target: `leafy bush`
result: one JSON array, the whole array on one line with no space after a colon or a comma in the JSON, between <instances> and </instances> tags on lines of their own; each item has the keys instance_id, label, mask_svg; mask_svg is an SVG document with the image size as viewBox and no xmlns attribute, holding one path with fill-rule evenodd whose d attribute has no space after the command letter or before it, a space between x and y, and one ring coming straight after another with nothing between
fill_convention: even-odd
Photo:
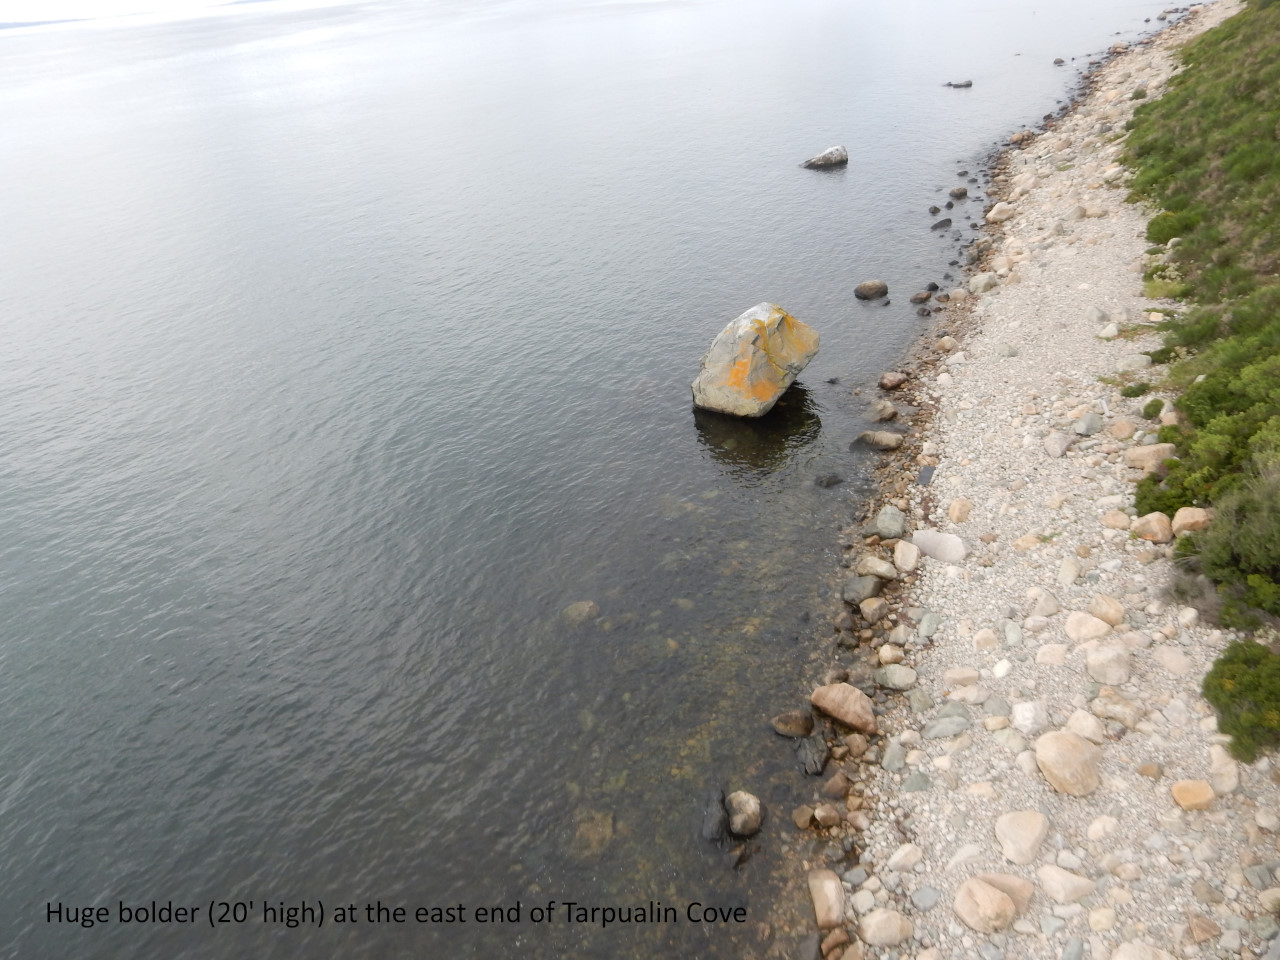
<instances>
[{"instance_id":1,"label":"leafy bush","mask_svg":"<svg viewBox=\"0 0 1280 960\"><path fill-rule=\"evenodd\" d=\"M1244 762L1254 762L1260 748L1280 744L1280 656L1273 653L1263 644L1250 641L1233 641L1206 676L1202 688L1205 698L1219 713L1219 730L1232 736L1231 753Z\"/></svg>"},{"instance_id":2,"label":"leafy bush","mask_svg":"<svg viewBox=\"0 0 1280 960\"><path fill-rule=\"evenodd\" d=\"M1164 407L1164 401L1160 398L1153 398L1144 405L1142 409L1142 415L1145 419L1152 420L1158 418Z\"/></svg>"},{"instance_id":3,"label":"leafy bush","mask_svg":"<svg viewBox=\"0 0 1280 960\"><path fill-rule=\"evenodd\" d=\"M1182 238L1145 276L1150 293L1195 298L1199 305L1165 325L1165 346L1150 353L1154 363L1170 363L1169 383L1185 391L1177 402L1185 423L1160 429L1160 439L1176 443L1177 459L1166 461L1167 475L1146 477L1137 488L1138 510L1171 512L1191 504L1212 504L1218 509L1211 528L1193 539L1204 572L1219 584L1224 619L1244 623L1258 611L1280 614L1280 456L1280 176L1280 56L1280 2L1259 0L1186 46L1180 55L1188 68L1173 78L1164 96L1138 106L1130 126L1126 157L1135 170L1132 198L1150 201L1162 211L1148 225L1147 238L1155 245ZM1150 419L1159 415L1154 402L1142 411Z\"/></svg>"},{"instance_id":4,"label":"leafy bush","mask_svg":"<svg viewBox=\"0 0 1280 960\"><path fill-rule=\"evenodd\" d=\"M1214 522L1195 539L1202 570L1213 579L1227 584L1226 596L1237 608L1242 604L1272 614L1280 614L1280 458L1272 460L1216 501Z\"/></svg>"},{"instance_id":5,"label":"leafy bush","mask_svg":"<svg viewBox=\"0 0 1280 960\"><path fill-rule=\"evenodd\" d=\"M1143 395L1149 391L1151 386L1148 382L1142 381L1124 386L1120 391L1122 396L1128 398L1135 398Z\"/></svg>"}]
</instances>

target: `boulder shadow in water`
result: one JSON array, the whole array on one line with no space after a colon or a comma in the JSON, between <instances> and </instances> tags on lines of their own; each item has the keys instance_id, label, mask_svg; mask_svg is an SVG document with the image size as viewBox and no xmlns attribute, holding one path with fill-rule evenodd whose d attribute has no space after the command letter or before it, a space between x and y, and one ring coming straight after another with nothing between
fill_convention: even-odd
<instances>
[{"instance_id":1,"label":"boulder shadow in water","mask_svg":"<svg viewBox=\"0 0 1280 960\"><path fill-rule=\"evenodd\" d=\"M816 440L820 434L821 422L813 396L798 381L787 390L768 414L758 418L740 418L694 407L694 419L699 441L717 461L731 468L733 473L759 475L773 472L786 464L794 453Z\"/></svg>"}]
</instances>

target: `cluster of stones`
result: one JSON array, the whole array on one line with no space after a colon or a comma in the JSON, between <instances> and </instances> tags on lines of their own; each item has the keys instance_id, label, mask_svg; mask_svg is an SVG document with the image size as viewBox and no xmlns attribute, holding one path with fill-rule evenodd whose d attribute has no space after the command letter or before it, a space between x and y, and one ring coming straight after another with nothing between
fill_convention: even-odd
<instances>
[{"instance_id":1,"label":"cluster of stones","mask_svg":"<svg viewBox=\"0 0 1280 960\"><path fill-rule=\"evenodd\" d=\"M1280 958L1280 794L1268 759L1238 765L1199 690L1202 676L1233 633L1207 628L1196 608L1172 597L1174 542L1212 522L1208 510L1136 515L1133 483L1164 468L1174 449L1158 441L1160 423L1142 418L1144 398L1126 399L1118 388L1135 369L1154 381L1162 374L1139 349L1156 341L1123 339L1164 304L1144 304L1134 292L1142 265L1144 213L1126 205L1115 160L1134 85L1158 92L1173 69L1162 50L1140 47L1103 70L1087 100L1051 134L1028 140L997 177L1005 199L996 206L980 274L948 297L963 307L949 315L953 330L880 387L933 416L924 435L901 434L899 458L883 469L883 502L850 534L841 610L833 617L839 662L810 696L831 758L811 800L792 811L795 830L827 840L805 864L824 960L982 958L1141 960L1207 956ZM1226 4L1201 20L1221 20L1232 8Z\"/></svg>"}]
</instances>

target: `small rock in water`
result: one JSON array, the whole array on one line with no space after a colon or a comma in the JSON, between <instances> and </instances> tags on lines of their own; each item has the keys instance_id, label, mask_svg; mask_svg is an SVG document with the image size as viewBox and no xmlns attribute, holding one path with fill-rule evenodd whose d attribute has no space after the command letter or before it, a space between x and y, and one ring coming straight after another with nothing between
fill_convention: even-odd
<instances>
[{"instance_id":1,"label":"small rock in water","mask_svg":"<svg viewBox=\"0 0 1280 960\"><path fill-rule=\"evenodd\" d=\"M869 409L868 414L869 418L876 422L883 422L895 419L898 415L898 411L892 402L886 399L879 399L873 403Z\"/></svg>"},{"instance_id":2,"label":"small rock in water","mask_svg":"<svg viewBox=\"0 0 1280 960\"><path fill-rule=\"evenodd\" d=\"M865 300L874 300L888 295L888 287L885 282L878 280L868 280L860 283L856 286L854 291L856 299Z\"/></svg>"},{"instance_id":3,"label":"small rock in water","mask_svg":"<svg viewBox=\"0 0 1280 960\"><path fill-rule=\"evenodd\" d=\"M562 615L566 621L573 625L581 625L599 616L599 606L592 601L577 601L564 608Z\"/></svg>"},{"instance_id":4,"label":"small rock in water","mask_svg":"<svg viewBox=\"0 0 1280 960\"><path fill-rule=\"evenodd\" d=\"M759 832L762 823L763 811L759 799L746 791L736 791L727 797L725 802L729 817L729 831L735 835L742 837L749 837Z\"/></svg>"},{"instance_id":5,"label":"small rock in water","mask_svg":"<svg viewBox=\"0 0 1280 960\"><path fill-rule=\"evenodd\" d=\"M811 169L821 169L847 165L849 158L845 146L833 146L804 162L801 166Z\"/></svg>"},{"instance_id":6,"label":"small rock in water","mask_svg":"<svg viewBox=\"0 0 1280 960\"><path fill-rule=\"evenodd\" d=\"M786 712L773 717L770 722L776 733L782 736L797 739L809 736L814 726L812 714L808 711L795 710Z\"/></svg>"},{"instance_id":7,"label":"small rock in water","mask_svg":"<svg viewBox=\"0 0 1280 960\"><path fill-rule=\"evenodd\" d=\"M843 478L837 474L832 473L819 475L815 479L815 485L824 488L829 488L843 482Z\"/></svg>"},{"instance_id":8,"label":"small rock in water","mask_svg":"<svg viewBox=\"0 0 1280 960\"><path fill-rule=\"evenodd\" d=\"M859 434L856 442L865 444L876 450L885 451L897 450L903 443L903 435L888 431L865 431Z\"/></svg>"},{"instance_id":9,"label":"small rock in water","mask_svg":"<svg viewBox=\"0 0 1280 960\"><path fill-rule=\"evenodd\" d=\"M963 186L953 187L949 192L949 194L952 198L957 200L966 198L968 194L967 188Z\"/></svg>"},{"instance_id":10,"label":"small rock in water","mask_svg":"<svg viewBox=\"0 0 1280 960\"><path fill-rule=\"evenodd\" d=\"M931 226L931 230L940 230L949 228L952 226L952 222L951 218L945 218L936 222Z\"/></svg>"},{"instance_id":11,"label":"small rock in water","mask_svg":"<svg viewBox=\"0 0 1280 960\"><path fill-rule=\"evenodd\" d=\"M815 776L821 775L824 770L830 755L829 749L822 735L819 733L797 741L795 750L807 775Z\"/></svg>"},{"instance_id":12,"label":"small rock in water","mask_svg":"<svg viewBox=\"0 0 1280 960\"><path fill-rule=\"evenodd\" d=\"M701 838L712 843L720 843L726 839L729 827L729 814L725 806L725 796L722 790L714 789L706 797L704 803L704 813L701 830Z\"/></svg>"}]
</instances>

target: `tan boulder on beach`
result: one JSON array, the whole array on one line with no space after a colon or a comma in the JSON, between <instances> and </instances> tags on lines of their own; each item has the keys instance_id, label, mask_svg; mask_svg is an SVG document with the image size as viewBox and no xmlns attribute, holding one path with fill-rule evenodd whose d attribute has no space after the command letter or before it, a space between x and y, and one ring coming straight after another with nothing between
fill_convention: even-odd
<instances>
[{"instance_id":1,"label":"tan boulder on beach","mask_svg":"<svg viewBox=\"0 0 1280 960\"><path fill-rule=\"evenodd\" d=\"M740 315L721 331L702 360L700 370L692 385L694 406L736 416L759 417L768 412L818 351L820 338L817 332L775 304L761 303Z\"/></svg>"}]
</instances>

